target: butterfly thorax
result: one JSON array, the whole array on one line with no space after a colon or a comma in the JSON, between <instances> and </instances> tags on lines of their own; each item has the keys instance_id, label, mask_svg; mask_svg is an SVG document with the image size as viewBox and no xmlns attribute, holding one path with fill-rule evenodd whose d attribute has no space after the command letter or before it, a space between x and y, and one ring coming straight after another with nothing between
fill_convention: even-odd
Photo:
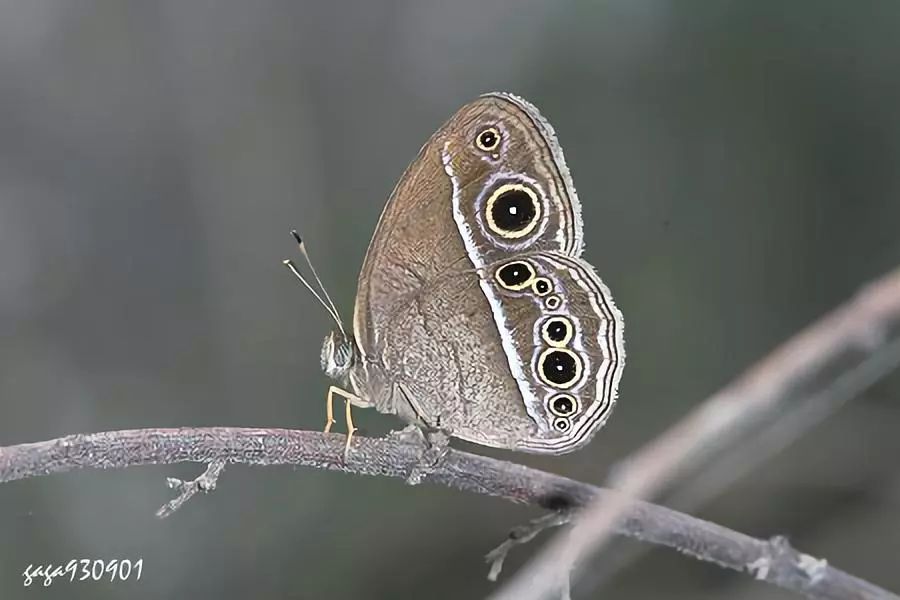
<instances>
[{"instance_id":1,"label":"butterfly thorax","mask_svg":"<svg viewBox=\"0 0 900 600\"><path fill-rule=\"evenodd\" d=\"M321 354L321 366L327 376L337 381L346 383L350 372L356 363L357 357L356 345L353 340L339 331L333 331L324 339Z\"/></svg>"}]
</instances>

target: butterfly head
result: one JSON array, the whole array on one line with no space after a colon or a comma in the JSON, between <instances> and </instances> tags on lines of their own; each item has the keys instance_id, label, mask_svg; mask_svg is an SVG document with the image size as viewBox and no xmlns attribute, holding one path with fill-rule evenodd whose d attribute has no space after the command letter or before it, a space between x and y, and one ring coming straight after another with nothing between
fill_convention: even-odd
<instances>
[{"instance_id":1,"label":"butterfly head","mask_svg":"<svg viewBox=\"0 0 900 600\"><path fill-rule=\"evenodd\" d=\"M353 340L340 331L335 330L325 337L321 352L321 366L326 375L337 381L345 381L355 362L356 350Z\"/></svg>"}]
</instances>

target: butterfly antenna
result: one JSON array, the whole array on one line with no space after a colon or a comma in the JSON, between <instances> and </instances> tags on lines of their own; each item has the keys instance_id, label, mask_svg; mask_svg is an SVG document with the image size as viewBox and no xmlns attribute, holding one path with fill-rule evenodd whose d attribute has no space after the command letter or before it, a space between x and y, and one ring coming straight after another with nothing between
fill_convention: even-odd
<instances>
[{"instance_id":1,"label":"butterfly antenna","mask_svg":"<svg viewBox=\"0 0 900 600\"><path fill-rule=\"evenodd\" d=\"M334 310L310 284L302 274L298 270L293 261L289 259L284 259L283 263L293 274L313 295L317 300L325 309L335 322L343 335L346 336L340 317Z\"/></svg>"},{"instance_id":2,"label":"butterfly antenna","mask_svg":"<svg viewBox=\"0 0 900 600\"><path fill-rule=\"evenodd\" d=\"M318 275L309 256L304 243L295 229L290 232L296 241L301 252L318 286L322 293L321 295L314 289L308 281L299 271L294 263L289 259L284 260L283 262L300 282L307 288L326 310L336 323L342 334L346 339L346 333L344 329L342 321L335 305Z\"/></svg>"},{"instance_id":3,"label":"butterfly antenna","mask_svg":"<svg viewBox=\"0 0 900 600\"><path fill-rule=\"evenodd\" d=\"M292 230L291 233L297 243L299 248L313 275L315 280L335 314L338 314L336 307L317 273L311 260L308 254L304 243L296 230Z\"/></svg>"}]
</instances>

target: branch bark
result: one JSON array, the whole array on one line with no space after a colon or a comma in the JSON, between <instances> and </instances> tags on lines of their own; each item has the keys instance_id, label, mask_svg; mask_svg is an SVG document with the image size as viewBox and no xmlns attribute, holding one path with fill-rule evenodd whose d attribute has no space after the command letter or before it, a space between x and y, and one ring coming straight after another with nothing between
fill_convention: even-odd
<instances>
[{"instance_id":1,"label":"branch bark","mask_svg":"<svg viewBox=\"0 0 900 600\"><path fill-rule=\"evenodd\" d=\"M209 428L142 429L67 436L63 438L0 448L0 483L86 468L112 469L149 464L192 462L209 464L238 463L253 465L295 465L373 476L408 477L421 467L422 447L396 438L354 437L353 449L344 462L344 435L295 430L213 427ZM614 526L617 533L655 544L671 547L695 558L747 573L786 589L821 599L899 599L895 595L791 548L783 539L759 540L712 523L647 502L626 500L625 517ZM594 500L610 500L619 496L614 492L513 463L450 449L441 461L429 468L421 480L551 510L576 509Z\"/></svg>"}]
</instances>

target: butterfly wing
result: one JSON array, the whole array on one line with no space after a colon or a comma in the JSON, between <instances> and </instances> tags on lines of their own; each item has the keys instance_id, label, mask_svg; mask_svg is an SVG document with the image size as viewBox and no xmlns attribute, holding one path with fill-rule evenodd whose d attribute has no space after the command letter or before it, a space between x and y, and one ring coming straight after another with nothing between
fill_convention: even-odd
<instances>
[{"instance_id":1,"label":"butterfly wing","mask_svg":"<svg viewBox=\"0 0 900 600\"><path fill-rule=\"evenodd\" d=\"M434 280L396 313L384 335L383 364L397 386L398 413L409 407L407 418L449 431L456 437L484 445L548 454L563 454L585 445L610 417L624 366L623 318L605 285L586 261L557 252L524 253L471 272L457 273Z\"/></svg>"},{"instance_id":2,"label":"butterfly wing","mask_svg":"<svg viewBox=\"0 0 900 600\"><path fill-rule=\"evenodd\" d=\"M557 252L526 253L479 269L481 284L493 312L511 371L519 384L526 410L538 427L529 435L516 441L516 448L529 452L559 454L572 451L587 443L611 415L625 360L623 319L607 287L586 261Z\"/></svg>"},{"instance_id":3,"label":"butterfly wing","mask_svg":"<svg viewBox=\"0 0 900 600\"><path fill-rule=\"evenodd\" d=\"M581 254L582 240L581 209L561 149L551 126L530 103L509 94L493 93L481 97L461 108L425 143L396 186L381 215L360 272L354 316L354 334L361 349L377 352L383 345L379 338L392 314L422 288L439 277L473 268L472 257L461 236L460 228L467 230L481 250L477 260L483 264L520 248L555 250L574 256ZM515 230L511 239L491 234L501 226L483 212L493 190L517 183L528 189L507 188L509 201L530 200L529 188L537 193L537 213L527 234ZM490 204L494 214L501 216L506 204L496 199ZM496 145L482 144L485 133L496 132ZM495 243L503 244L493 253Z\"/></svg>"},{"instance_id":4,"label":"butterfly wing","mask_svg":"<svg viewBox=\"0 0 900 600\"><path fill-rule=\"evenodd\" d=\"M380 409L450 431L452 435L481 444L544 453L568 452L586 441L608 414L621 371L621 318L602 283L580 256L582 245L580 206L553 130L532 105L508 94L489 94L463 107L424 145L399 182L380 219L361 272L354 316L354 335L363 360L353 379L358 390ZM578 356L581 378L566 393L578 412L564 411L568 432L553 427L560 417L546 411L552 391L540 375L548 359L556 365L564 351L541 355L533 331L548 313L542 290L523 291L538 280L551 286L563 310L572 310L573 335L571 352ZM528 255L534 275L525 287L502 288L495 272L514 259ZM586 389L602 379L604 387L591 396Z\"/></svg>"}]
</instances>

